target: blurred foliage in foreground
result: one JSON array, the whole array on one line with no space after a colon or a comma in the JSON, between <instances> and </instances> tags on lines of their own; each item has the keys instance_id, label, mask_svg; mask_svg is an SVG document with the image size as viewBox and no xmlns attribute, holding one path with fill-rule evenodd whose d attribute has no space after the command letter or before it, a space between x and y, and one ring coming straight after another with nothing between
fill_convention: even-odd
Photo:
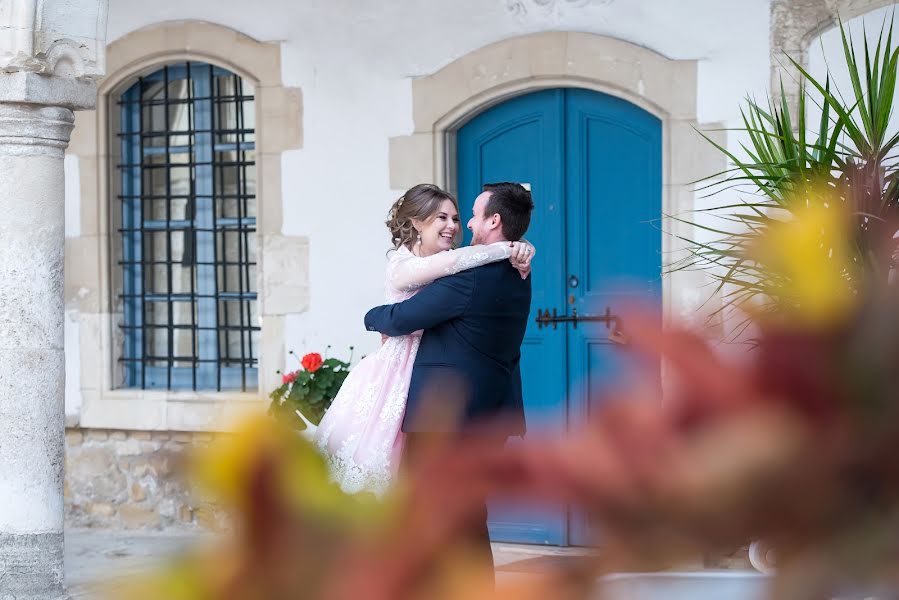
<instances>
[{"instance_id":1,"label":"blurred foliage in foreground","mask_svg":"<svg viewBox=\"0 0 899 600\"><path fill-rule=\"evenodd\" d=\"M899 589L899 386L899 292L881 276L852 281L853 294L842 294L840 284L851 250L843 214L818 204L773 224L747 259L757 261L773 279L792 272L793 292L816 302L815 316L786 312L760 318L760 343L741 358L723 361L698 334L672 327L660 332L634 314L627 320L631 352L665 357L668 366L665 398L638 384L603 401L595 419L564 439L526 439L503 453L476 443L439 445L383 504L365 496L346 496L329 482L324 461L295 433L264 417L246 422L235 435L213 445L193 462L193 478L234 509L235 534L215 548L179 559L168 568L132 584L119 596L133 600L277 600L286 598L393 600L433 598L588 598L596 577L611 571L664 569L703 552L726 551L762 538L776 549L778 570L772 588L772 597L793 600L830 597L850 589ZM603 553L572 568L529 578L520 585L503 585L497 592L460 544L460 534L484 493L567 503L583 507L603 531Z\"/></svg>"}]
</instances>

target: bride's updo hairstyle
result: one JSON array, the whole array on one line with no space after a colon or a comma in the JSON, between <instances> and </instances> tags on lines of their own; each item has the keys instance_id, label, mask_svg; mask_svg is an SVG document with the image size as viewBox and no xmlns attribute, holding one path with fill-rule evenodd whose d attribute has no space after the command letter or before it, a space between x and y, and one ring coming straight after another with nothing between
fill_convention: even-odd
<instances>
[{"instance_id":1,"label":"bride's updo hairstyle","mask_svg":"<svg viewBox=\"0 0 899 600\"><path fill-rule=\"evenodd\" d=\"M404 246L411 250L418 239L418 233L413 224L413 220L425 222L435 217L442 203L447 200L451 201L458 212L458 203L452 195L435 185L429 184L419 184L409 189L392 205L386 224L390 232L394 250ZM459 227L455 240L458 244L463 229Z\"/></svg>"}]
</instances>

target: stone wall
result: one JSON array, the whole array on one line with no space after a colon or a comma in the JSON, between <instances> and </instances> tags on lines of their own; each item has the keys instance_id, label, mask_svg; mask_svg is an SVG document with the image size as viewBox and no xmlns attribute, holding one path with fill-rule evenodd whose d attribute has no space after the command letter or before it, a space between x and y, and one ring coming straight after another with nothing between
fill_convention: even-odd
<instances>
[{"instance_id":1,"label":"stone wall","mask_svg":"<svg viewBox=\"0 0 899 600\"><path fill-rule=\"evenodd\" d=\"M72 526L136 529L193 528L201 526L217 530L226 529L227 523L224 512L206 500L188 485L180 474L186 450L207 445L214 437L208 433L127 431L71 428L66 430L65 510L66 524Z\"/></svg>"}]
</instances>

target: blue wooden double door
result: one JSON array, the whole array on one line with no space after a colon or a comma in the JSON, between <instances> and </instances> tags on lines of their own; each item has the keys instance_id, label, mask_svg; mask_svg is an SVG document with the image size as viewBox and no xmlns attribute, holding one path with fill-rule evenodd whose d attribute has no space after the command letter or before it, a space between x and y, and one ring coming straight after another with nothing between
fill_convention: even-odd
<instances>
[{"instance_id":1,"label":"blue wooden double door","mask_svg":"<svg viewBox=\"0 0 899 600\"><path fill-rule=\"evenodd\" d=\"M609 388L622 380L633 359L609 340L607 323L582 318L616 314L636 302L652 306L661 314L661 266L662 124L655 116L622 99L588 90L567 88L540 91L510 99L475 116L458 131L456 152L459 201L465 218L485 182L518 181L531 188L535 207L527 237L537 248L532 277L533 300L529 324L521 352L525 408L529 436L559 436L585 422ZM490 504L490 530L493 541L562 545L595 543L598 533L577 507ZM538 314L551 316L538 324ZM659 370L650 368L651 376L657 377Z\"/></svg>"}]
</instances>

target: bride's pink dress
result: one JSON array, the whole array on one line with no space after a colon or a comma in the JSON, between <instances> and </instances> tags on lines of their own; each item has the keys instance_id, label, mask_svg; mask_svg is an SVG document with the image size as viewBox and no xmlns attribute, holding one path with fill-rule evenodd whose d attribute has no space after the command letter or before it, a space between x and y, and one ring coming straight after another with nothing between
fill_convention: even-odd
<instances>
[{"instance_id":1,"label":"bride's pink dress","mask_svg":"<svg viewBox=\"0 0 899 600\"><path fill-rule=\"evenodd\" d=\"M369 491L381 496L388 488L398 469L404 440L401 428L412 371L422 332L418 331L410 335L388 338L376 352L365 357L351 371L314 434L314 442L327 458L333 478L347 494ZM472 246L443 252L427 257L417 257L404 246L391 253L387 267L386 288L386 303L397 303L414 295L421 287L441 277L486 264L506 259L511 255L508 241L488 245Z\"/></svg>"}]
</instances>

